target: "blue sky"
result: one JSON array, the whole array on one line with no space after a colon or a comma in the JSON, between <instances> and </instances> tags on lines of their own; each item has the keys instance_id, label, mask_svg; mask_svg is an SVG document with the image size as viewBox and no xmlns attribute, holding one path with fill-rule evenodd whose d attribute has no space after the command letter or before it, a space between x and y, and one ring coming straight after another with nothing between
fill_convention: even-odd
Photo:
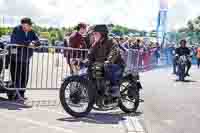
<instances>
[{"instance_id":1,"label":"blue sky","mask_svg":"<svg viewBox=\"0 0 200 133\"><path fill-rule=\"evenodd\" d=\"M86 22L91 24L106 23L111 23L123 25L128 27L148 30L155 29L156 25L157 16L159 7L159 0L0 0L0 16L11 16L11 19L8 18L6 22L15 25L18 21L13 22L13 18L18 19L23 16L27 16L32 17L34 21L38 24L46 26L52 25L57 26L69 26L77 24L79 22ZM168 29L176 29L180 27L185 25L188 19L194 18L195 16L200 15L200 0L168 0L170 4L170 8L168 14Z\"/></svg>"}]
</instances>

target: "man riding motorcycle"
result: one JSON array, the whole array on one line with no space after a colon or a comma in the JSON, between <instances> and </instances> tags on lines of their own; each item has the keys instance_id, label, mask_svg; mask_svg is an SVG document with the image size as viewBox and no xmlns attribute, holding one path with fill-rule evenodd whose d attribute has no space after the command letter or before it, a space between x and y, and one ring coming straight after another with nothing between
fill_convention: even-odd
<instances>
[{"instance_id":1,"label":"man riding motorcycle","mask_svg":"<svg viewBox=\"0 0 200 133\"><path fill-rule=\"evenodd\" d=\"M89 64L93 65L93 64L97 63L104 64L104 69L105 73L104 76L110 80L113 87L111 88L112 92L112 97L120 97L120 86L118 82L122 76L124 66L124 62L122 58L121 58L119 46L116 44L115 44L113 40L108 38L108 29L106 25L97 25L93 27L92 33L94 38L94 42L92 42L92 44L89 50L88 61L89 59Z\"/></svg>"},{"instance_id":2,"label":"man riding motorcycle","mask_svg":"<svg viewBox=\"0 0 200 133\"><path fill-rule=\"evenodd\" d=\"M192 56L190 54L190 50L187 46L186 48L187 41L185 40L181 40L180 43L181 46L178 48L177 47L175 51L176 55L176 59L177 61L179 57L183 55L186 55L187 57ZM186 76L190 76L189 73L189 71L191 67L191 60L190 62L189 58L187 58L187 65Z\"/></svg>"}]
</instances>

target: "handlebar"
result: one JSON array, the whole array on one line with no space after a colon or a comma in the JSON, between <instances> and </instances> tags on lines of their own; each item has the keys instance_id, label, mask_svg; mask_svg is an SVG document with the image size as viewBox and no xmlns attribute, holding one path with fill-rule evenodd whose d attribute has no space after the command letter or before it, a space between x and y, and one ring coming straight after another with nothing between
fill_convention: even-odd
<instances>
[{"instance_id":1,"label":"handlebar","mask_svg":"<svg viewBox=\"0 0 200 133\"><path fill-rule=\"evenodd\" d=\"M8 51L4 49L0 49L0 56L4 56L8 54Z\"/></svg>"}]
</instances>

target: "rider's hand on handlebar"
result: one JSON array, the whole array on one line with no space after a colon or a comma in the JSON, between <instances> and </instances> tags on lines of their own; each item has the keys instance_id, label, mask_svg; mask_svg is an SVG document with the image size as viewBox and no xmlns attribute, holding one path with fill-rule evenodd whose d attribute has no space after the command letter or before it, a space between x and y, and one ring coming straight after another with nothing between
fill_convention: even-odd
<instances>
[{"instance_id":1,"label":"rider's hand on handlebar","mask_svg":"<svg viewBox=\"0 0 200 133\"><path fill-rule=\"evenodd\" d=\"M106 67L110 64L109 61L105 61L104 64L104 68L108 68Z\"/></svg>"}]
</instances>

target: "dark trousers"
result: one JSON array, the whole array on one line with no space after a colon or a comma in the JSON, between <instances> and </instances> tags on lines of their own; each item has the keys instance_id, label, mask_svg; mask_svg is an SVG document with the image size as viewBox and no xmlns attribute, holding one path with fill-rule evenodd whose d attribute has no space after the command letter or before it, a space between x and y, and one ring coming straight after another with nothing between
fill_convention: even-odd
<instances>
[{"instance_id":1,"label":"dark trousers","mask_svg":"<svg viewBox=\"0 0 200 133\"><path fill-rule=\"evenodd\" d=\"M174 56L173 63L173 73L176 74L177 70L177 60Z\"/></svg>"},{"instance_id":2,"label":"dark trousers","mask_svg":"<svg viewBox=\"0 0 200 133\"><path fill-rule=\"evenodd\" d=\"M3 61L0 57L0 74L1 74L3 67Z\"/></svg>"},{"instance_id":3,"label":"dark trousers","mask_svg":"<svg viewBox=\"0 0 200 133\"><path fill-rule=\"evenodd\" d=\"M113 64L109 64L111 65L107 65L107 67L105 69L105 75L106 79L110 80L112 85L114 85L114 86L119 84L119 80L122 78L123 74L123 67L119 65Z\"/></svg>"},{"instance_id":4,"label":"dark trousers","mask_svg":"<svg viewBox=\"0 0 200 133\"><path fill-rule=\"evenodd\" d=\"M189 74L189 71L192 65L191 61L188 60L187 65L186 75L187 74Z\"/></svg>"},{"instance_id":5,"label":"dark trousers","mask_svg":"<svg viewBox=\"0 0 200 133\"><path fill-rule=\"evenodd\" d=\"M27 85L29 76L29 61L25 62L21 62L11 61L10 67L11 77L13 83L13 87L16 88L23 88L25 89ZM19 91L21 95L24 95L25 91L26 90L21 90Z\"/></svg>"},{"instance_id":6,"label":"dark trousers","mask_svg":"<svg viewBox=\"0 0 200 133\"><path fill-rule=\"evenodd\" d=\"M199 69L200 67L200 58L197 58L197 65Z\"/></svg>"}]
</instances>

